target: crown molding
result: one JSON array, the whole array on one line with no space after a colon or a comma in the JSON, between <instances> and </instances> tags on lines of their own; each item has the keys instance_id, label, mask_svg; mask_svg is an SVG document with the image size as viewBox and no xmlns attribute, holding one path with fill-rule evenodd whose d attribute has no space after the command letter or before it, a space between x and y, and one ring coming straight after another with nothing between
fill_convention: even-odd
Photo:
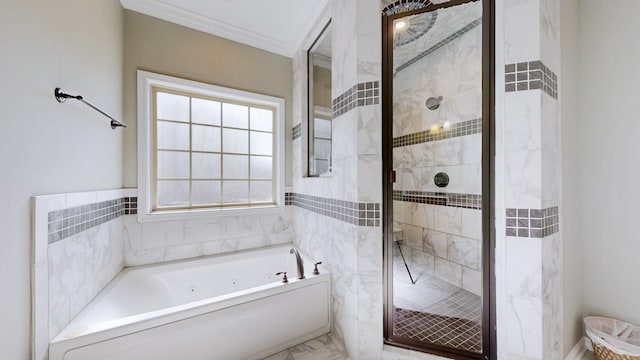
<instances>
[{"instance_id":1,"label":"crown molding","mask_svg":"<svg viewBox=\"0 0 640 360\"><path fill-rule=\"evenodd\" d=\"M315 23L317 14L321 12L325 5L323 1L308 1L310 8L303 16L296 18L296 23L289 39L279 39L247 30L241 27L189 11L158 0L120 0L124 8L207 33L277 54L291 58L301 46L311 25Z\"/></svg>"}]
</instances>

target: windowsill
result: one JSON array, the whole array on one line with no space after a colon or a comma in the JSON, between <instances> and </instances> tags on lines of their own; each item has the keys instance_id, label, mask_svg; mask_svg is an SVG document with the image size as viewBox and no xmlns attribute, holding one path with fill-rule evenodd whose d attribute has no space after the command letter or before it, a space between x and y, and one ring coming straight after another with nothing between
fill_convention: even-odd
<instances>
[{"instance_id":1,"label":"windowsill","mask_svg":"<svg viewBox=\"0 0 640 360\"><path fill-rule=\"evenodd\" d=\"M284 211L284 205L266 205L262 206L242 207L206 209L176 210L172 210L148 212L138 212L138 222L174 221L187 220L233 216L236 216L266 214L271 214Z\"/></svg>"}]
</instances>

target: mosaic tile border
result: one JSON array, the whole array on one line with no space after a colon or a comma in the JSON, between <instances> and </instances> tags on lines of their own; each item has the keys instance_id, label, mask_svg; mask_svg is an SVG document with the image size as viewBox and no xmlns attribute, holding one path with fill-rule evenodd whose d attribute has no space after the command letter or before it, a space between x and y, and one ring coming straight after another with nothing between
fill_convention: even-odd
<instances>
[{"instance_id":1,"label":"mosaic tile border","mask_svg":"<svg viewBox=\"0 0 640 360\"><path fill-rule=\"evenodd\" d=\"M510 92L532 90L540 89L556 100L558 99L558 80L557 75L539 60L524 62L509 64L505 65L505 92Z\"/></svg>"},{"instance_id":2,"label":"mosaic tile border","mask_svg":"<svg viewBox=\"0 0 640 360\"><path fill-rule=\"evenodd\" d=\"M380 203L354 202L308 195L295 193L285 193L285 205L290 205L295 206L351 224L359 226L374 227L380 227L381 214Z\"/></svg>"},{"instance_id":3,"label":"mosaic tile border","mask_svg":"<svg viewBox=\"0 0 640 360\"><path fill-rule=\"evenodd\" d=\"M473 194L455 193L432 192L424 191L413 191L393 190L393 200L407 202L444 206L474 209L482 209L482 195Z\"/></svg>"},{"instance_id":4,"label":"mosaic tile border","mask_svg":"<svg viewBox=\"0 0 640 360\"><path fill-rule=\"evenodd\" d=\"M478 26L482 23L482 17L480 17L444 39L434 45L433 46L417 55L403 64L397 67L394 74L406 68L439 49L452 41L468 32Z\"/></svg>"},{"instance_id":5,"label":"mosaic tile border","mask_svg":"<svg viewBox=\"0 0 640 360\"><path fill-rule=\"evenodd\" d=\"M559 223L558 206L542 209L520 209L510 208L506 209L506 236L537 238L541 238L549 236L559 231Z\"/></svg>"},{"instance_id":6,"label":"mosaic tile border","mask_svg":"<svg viewBox=\"0 0 640 360\"><path fill-rule=\"evenodd\" d=\"M380 90L379 81L367 82L359 83L355 85L336 98L332 100L332 118L336 118L359 106L376 105L380 103Z\"/></svg>"},{"instance_id":7,"label":"mosaic tile border","mask_svg":"<svg viewBox=\"0 0 640 360\"><path fill-rule=\"evenodd\" d=\"M301 124L296 124L292 129L292 140L296 140L296 139L301 137Z\"/></svg>"},{"instance_id":8,"label":"mosaic tile border","mask_svg":"<svg viewBox=\"0 0 640 360\"><path fill-rule=\"evenodd\" d=\"M393 148L429 142L443 140L451 138L470 135L477 134L482 132L482 118L479 118L452 124L449 129L440 129L432 134L432 130L427 130L393 138Z\"/></svg>"},{"instance_id":9,"label":"mosaic tile border","mask_svg":"<svg viewBox=\"0 0 640 360\"><path fill-rule=\"evenodd\" d=\"M124 197L122 198L99 202L54 211L48 212L48 243L51 244L69 237L117 218L123 215L137 214L137 197Z\"/></svg>"}]
</instances>

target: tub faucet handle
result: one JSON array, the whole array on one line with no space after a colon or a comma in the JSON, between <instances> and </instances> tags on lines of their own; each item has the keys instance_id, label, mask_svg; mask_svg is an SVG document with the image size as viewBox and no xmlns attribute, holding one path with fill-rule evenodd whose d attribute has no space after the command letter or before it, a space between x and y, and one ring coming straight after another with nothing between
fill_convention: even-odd
<instances>
[{"instance_id":1,"label":"tub faucet handle","mask_svg":"<svg viewBox=\"0 0 640 360\"><path fill-rule=\"evenodd\" d=\"M277 272L279 273L274 274L278 276L279 275L283 275L282 282L283 283L288 283L287 272Z\"/></svg>"},{"instance_id":2,"label":"tub faucet handle","mask_svg":"<svg viewBox=\"0 0 640 360\"><path fill-rule=\"evenodd\" d=\"M315 275L319 275L318 265L322 264L322 261L315 263L314 266L313 274Z\"/></svg>"}]
</instances>

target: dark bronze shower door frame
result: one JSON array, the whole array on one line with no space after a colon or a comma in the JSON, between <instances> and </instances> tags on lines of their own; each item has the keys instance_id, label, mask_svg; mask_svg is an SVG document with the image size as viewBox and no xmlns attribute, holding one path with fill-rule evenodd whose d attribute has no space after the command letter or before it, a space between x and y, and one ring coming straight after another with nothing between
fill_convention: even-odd
<instances>
[{"instance_id":1,"label":"dark bronze shower door frame","mask_svg":"<svg viewBox=\"0 0 640 360\"><path fill-rule=\"evenodd\" d=\"M494 217L495 211L493 202L495 190L494 181L494 158L495 152L494 127L495 81L494 77L495 59L495 13L493 0L451 0L447 2L436 4L430 3L423 8L391 15L382 15L382 110L383 120L382 127L383 171L383 250L385 266L384 275L385 302L384 307L384 340L386 344L459 359L483 359L492 360L497 359L496 340L495 297L495 238ZM482 254L483 294L482 325L482 353L475 353L433 344L428 344L402 337L393 334L393 218L393 124L393 23L395 19L476 1L482 1L483 8L482 25L482 217L483 233Z\"/></svg>"}]
</instances>

